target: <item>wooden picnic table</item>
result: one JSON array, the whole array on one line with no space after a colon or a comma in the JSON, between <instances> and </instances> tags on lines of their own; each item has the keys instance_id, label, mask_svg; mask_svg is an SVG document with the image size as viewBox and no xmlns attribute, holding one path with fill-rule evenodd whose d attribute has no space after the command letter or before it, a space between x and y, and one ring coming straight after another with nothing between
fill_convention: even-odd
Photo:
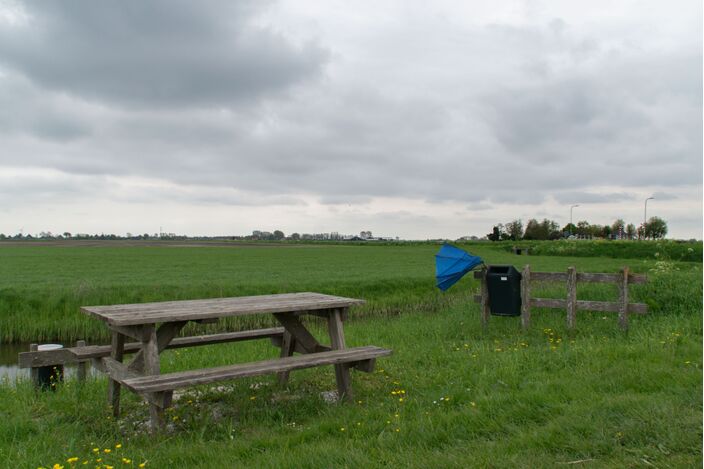
<instances>
[{"instance_id":1,"label":"wooden picnic table","mask_svg":"<svg viewBox=\"0 0 704 469\"><path fill-rule=\"evenodd\" d=\"M120 393L122 385L143 396L149 403L152 428L163 426L163 410L171 405L173 391L179 388L249 376L277 373L281 383L287 382L289 371L316 366L334 365L339 398L351 398L350 367L368 372L372 371L376 357L390 355L392 351L373 346L346 348L343 324L350 306L364 303L363 300L306 292L297 293L210 299L102 306L84 306L80 310L105 322L112 335L110 356L94 358L94 365L109 375L108 396L115 416L119 415ZM272 314L283 327L283 335L277 344L281 347L280 358L255 362L165 374L160 373L160 355L174 340L188 322L209 323L227 317L249 315L253 314ZM306 313L327 319L330 346L321 344L299 318ZM238 332L235 340L276 336L272 329ZM126 337L136 340L128 349L136 352L129 363L123 363ZM189 346L199 345L198 337L186 339ZM202 343L219 343L211 339ZM302 354L294 357L294 351Z\"/></svg>"}]
</instances>

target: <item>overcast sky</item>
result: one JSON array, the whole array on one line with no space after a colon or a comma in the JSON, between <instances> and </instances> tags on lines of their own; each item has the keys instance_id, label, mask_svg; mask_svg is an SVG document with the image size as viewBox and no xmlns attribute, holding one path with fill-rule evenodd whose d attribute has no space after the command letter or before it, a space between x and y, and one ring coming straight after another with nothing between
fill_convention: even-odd
<instances>
[{"instance_id":1,"label":"overcast sky","mask_svg":"<svg viewBox=\"0 0 704 469\"><path fill-rule=\"evenodd\" d=\"M0 0L0 232L154 233L160 230L191 235L249 234L252 230L355 233L369 229L376 235L418 239L487 234L495 223L550 217L562 225L569 223L570 205L577 204L573 219L606 225L620 217L637 225L643 221L644 201L649 196L648 215L667 219L671 238L702 237L702 1L389 1L119 1L24 2Z\"/></svg>"}]
</instances>

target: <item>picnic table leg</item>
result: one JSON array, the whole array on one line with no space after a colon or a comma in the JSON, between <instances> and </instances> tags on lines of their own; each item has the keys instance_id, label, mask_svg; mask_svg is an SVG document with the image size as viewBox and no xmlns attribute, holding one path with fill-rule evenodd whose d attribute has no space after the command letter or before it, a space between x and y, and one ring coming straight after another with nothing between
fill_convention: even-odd
<instances>
[{"instance_id":1,"label":"picnic table leg","mask_svg":"<svg viewBox=\"0 0 704 469\"><path fill-rule=\"evenodd\" d=\"M346 313L338 309L333 309L328 316L328 329L331 341L331 346L333 350L340 350L346 348L343 328L342 315ZM335 365L335 370L338 393L340 400L348 400L352 399L350 369L346 364Z\"/></svg>"},{"instance_id":2,"label":"picnic table leg","mask_svg":"<svg viewBox=\"0 0 704 469\"><path fill-rule=\"evenodd\" d=\"M285 357L292 356L294 352L296 343L295 339L290 332L286 330L283 335L281 347L280 357ZM289 372L285 371L278 373L278 381L280 385L284 385L288 382L289 376Z\"/></svg>"},{"instance_id":3,"label":"picnic table leg","mask_svg":"<svg viewBox=\"0 0 704 469\"><path fill-rule=\"evenodd\" d=\"M120 396L121 386L119 382L109 378L108 381L108 400L112 407L113 415L115 418L119 417L120 407ZM111 358L119 362L123 362L124 350L125 336L117 331L112 331L111 352Z\"/></svg>"},{"instance_id":4,"label":"picnic table leg","mask_svg":"<svg viewBox=\"0 0 704 469\"><path fill-rule=\"evenodd\" d=\"M142 351L144 371L144 375L156 375L160 374L160 364L156 325L154 324L144 325L142 332ZM151 427L153 431L163 428L164 424L163 414L165 401L170 400L170 396L165 396L164 393L153 393L154 400L162 401L162 406L157 405L152 402L149 403Z\"/></svg>"}]
</instances>

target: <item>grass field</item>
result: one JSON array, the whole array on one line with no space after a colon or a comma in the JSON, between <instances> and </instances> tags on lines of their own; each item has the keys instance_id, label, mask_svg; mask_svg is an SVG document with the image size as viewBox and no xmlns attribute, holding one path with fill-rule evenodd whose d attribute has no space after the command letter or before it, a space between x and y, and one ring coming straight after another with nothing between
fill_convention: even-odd
<instances>
[{"instance_id":1,"label":"grass field","mask_svg":"<svg viewBox=\"0 0 704 469\"><path fill-rule=\"evenodd\" d=\"M609 272L624 266L649 275L649 284L633 287L632 300L649 304L651 314L632 318L629 334L618 331L615 314L579 313L575 332L565 331L564 311L535 310L530 331L521 332L517 318L492 318L487 332L480 329L478 307L469 301L477 284L467 277L445 295L433 288L435 245L410 246L312 246L248 248L98 247L0 247L0 321L2 340L52 338L101 340L104 332L76 310L82 305L312 290L368 299L368 304L354 311L346 329L348 346L373 344L394 349L394 356L380 360L375 374L353 374L354 403L326 404L319 393L335 388L333 370L317 369L293 373L288 389L277 388L272 377L240 380L224 387L199 389L180 399L169 416L173 430L153 439L143 431L149 411L130 393L124 393L124 417L113 422L105 405L105 380L96 377L81 387L71 380L55 393L34 393L27 382L0 385L0 461L8 467L71 467L70 458L77 458L74 466L157 467L702 467L702 263L596 257L514 256L488 244L469 248L493 264L530 262L533 271L563 271L572 264L580 271ZM263 342L166 351L161 365L167 371L273 357L277 351ZM578 289L578 297L586 299L616 299L616 287L595 285ZM545 285L539 296L564 296L564 288ZM322 335L322 324L312 323Z\"/></svg>"}]
</instances>

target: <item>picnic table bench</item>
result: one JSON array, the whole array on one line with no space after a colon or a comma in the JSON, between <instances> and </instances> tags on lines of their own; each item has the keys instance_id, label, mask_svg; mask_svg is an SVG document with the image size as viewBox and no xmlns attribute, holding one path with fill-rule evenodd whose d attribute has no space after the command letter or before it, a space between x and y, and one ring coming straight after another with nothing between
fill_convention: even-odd
<instances>
[{"instance_id":1,"label":"picnic table bench","mask_svg":"<svg viewBox=\"0 0 704 469\"><path fill-rule=\"evenodd\" d=\"M108 395L115 416L119 416L120 394L122 385L143 396L149 404L152 428L163 427L163 410L170 406L174 390L191 386L267 374L278 374L279 382L286 383L290 371L319 366L334 365L338 394L341 399L351 399L350 368L372 372L376 358L391 355L391 350L373 346L346 348L343 323L350 306L363 303L363 300L307 292L300 293L104 306L87 306L80 308L83 312L104 321L112 334L111 346L79 347L68 352L74 357L91 357L96 367L109 376ZM268 338L281 348L280 358L218 367L160 374L160 356L164 349L250 339ZM283 327L203 336L177 338L178 334L189 321L204 323L213 322L223 318L254 314L272 314ZM299 317L306 314L326 318L331 345L322 345L305 326ZM130 363L123 363L125 352L134 352ZM126 343L128 337L136 342ZM31 361L33 356L27 355L26 360Z\"/></svg>"}]
</instances>

